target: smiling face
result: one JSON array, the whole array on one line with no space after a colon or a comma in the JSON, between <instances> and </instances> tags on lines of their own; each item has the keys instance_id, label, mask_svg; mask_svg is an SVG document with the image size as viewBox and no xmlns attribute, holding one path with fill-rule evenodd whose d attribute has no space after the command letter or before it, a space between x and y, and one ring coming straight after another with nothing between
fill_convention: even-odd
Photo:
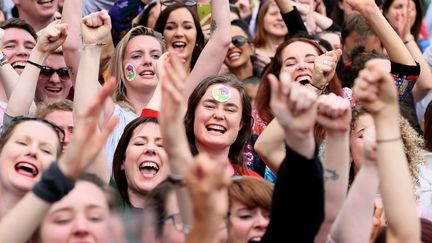
<instances>
[{"instance_id":1,"label":"smiling face","mask_svg":"<svg viewBox=\"0 0 432 243\"><path fill-rule=\"evenodd\" d=\"M309 84L312 79L312 72L314 68L314 61L319 55L318 51L315 47L308 43L301 41L295 41L284 48L281 55L282 63L282 67L279 73L286 72L290 74L293 81L298 82L310 88L315 91L316 89Z\"/></svg>"},{"instance_id":2,"label":"smiling face","mask_svg":"<svg viewBox=\"0 0 432 243\"><path fill-rule=\"evenodd\" d=\"M267 33L267 34L278 37L284 37L288 32L288 30L282 18L279 8L276 4L277 3L271 3L264 17L264 28Z\"/></svg>"},{"instance_id":3,"label":"smiling face","mask_svg":"<svg viewBox=\"0 0 432 243\"><path fill-rule=\"evenodd\" d=\"M139 90L143 91L154 90L158 82L155 72L156 62L162 54L162 47L156 38L146 35L142 35L134 37L130 40L125 50L123 61L123 71L124 75L123 79L127 90ZM133 80L127 79L128 73L135 72L135 76ZM135 71L131 71L132 65Z\"/></svg>"},{"instance_id":4,"label":"smiling face","mask_svg":"<svg viewBox=\"0 0 432 243\"><path fill-rule=\"evenodd\" d=\"M24 193L28 191L33 187L34 183L40 179L42 173L57 157L57 152L60 146L58 136L52 128L45 124L39 121L23 121L15 127L6 143L4 145L0 155L0 186L7 191L18 193Z\"/></svg>"},{"instance_id":5,"label":"smiling face","mask_svg":"<svg viewBox=\"0 0 432 243\"><path fill-rule=\"evenodd\" d=\"M368 114L364 114L360 116L359 116L357 121L355 123L355 128L351 131L350 140L350 146L352 159L354 163L355 168L355 172L358 172L364 159L364 146L363 135L366 129L369 129L372 133L375 133L374 124L372 116ZM375 135L374 134L371 136L375 137Z\"/></svg>"},{"instance_id":6,"label":"smiling face","mask_svg":"<svg viewBox=\"0 0 432 243\"><path fill-rule=\"evenodd\" d=\"M229 235L229 241L236 242L246 243L251 241L258 242L260 241L265 232L269 222L270 213L268 210L258 207L252 208L248 208L243 204L237 201L233 201L230 210L229 222L230 222L228 231Z\"/></svg>"},{"instance_id":7,"label":"smiling face","mask_svg":"<svg viewBox=\"0 0 432 243\"><path fill-rule=\"evenodd\" d=\"M100 188L91 182L85 181L78 181L72 191L59 201L53 204L41 224L39 238L41 243L58 242L56 243L79 242L86 242L99 243L110 242L110 212L106 196Z\"/></svg>"},{"instance_id":8,"label":"smiling face","mask_svg":"<svg viewBox=\"0 0 432 243\"><path fill-rule=\"evenodd\" d=\"M230 97L226 102L219 102L213 93L213 88L220 87L219 84L213 84L207 88L206 92L200 100L195 111L194 130L195 138L198 151L200 147L206 147L212 149L225 149L234 143L242 126L241 120L242 116L242 104L240 94L238 90L229 86L224 86L229 89Z\"/></svg>"},{"instance_id":9,"label":"smiling face","mask_svg":"<svg viewBox=\"0 0 432 243\"><path fill-rule=\"evenodd\" d=\"M224 61L225 65L227 65L230 70L237 68L243 67L248 64L252 65L251 60L251 55L253 54L252 45L248 40L248 38L246 34L240 27L236 26L231 26L231 37L236 37L245 41L241 46L236 46L232 43L230 43L228 51L226 57Z\"/></svg>"},{"instance_id":10,"label":"smiling face","mask_svg":"<svg viewBox=\"0 0 432 243\"><path fill-rule=\"evenodd\" d=\"M190 63L192 57L192 53L194 49L197 35L197 31L192 14L184 7L175 10L171 12L167 20L167 22L163 31L163 34L168 47L168 50L177 52L180 58L182 58L185 62Z\"/></svg>"},{"instance_id":11,"label":"smiling face","mask_svg":"<svg viewBox=\"0 0 432 243\"><path fill-rule=\"evenodd\" d=\"M151 190L163 180L167 177L169 169L167 162L167 156L162 144L162 139L159 126L157 123L147 122L146 123L139 125L134 131L125 152L125 159L120 168L125 171L128 187L128 191L131 191L141 193L145 193Z\"/></svg>"},{"instance_id":12,"label":"smiling face","mask_svg":"<svg viewBox=\"0 0 432 243\"><path fill-rule=\"evenodd\" d=\"M4 30L4 34L2 46L2 50L5 54L9 62L18 74L21 74L25 66L30 54L36 43L36 41L30 33L23 29L17 28L8 28Z\"/></svg>"},{"instance_id":13,"label":"smiling face","mask_svg":"<svg viewBox=\"0 0 432 243\"><path fill-rule=\"evenodd\" d=\"M37 101L42 102L54 102L62 100L67 98L72 87L72 81L69 74L63 75L59 75L56 71L52 75L40 73L36 90L35 96ZM46 59L44 65L50 67L54 69L67 68L63 55L51 54Z\"/></svg>"},{"instance_id":14,"label":"smiling face","mask_svg":"<svg viewBox=\"0 0 432 243\"><path fill-rule=\"evenodd\" d=\"M52 18L58 9L58 0L13 0L18 9L20 15L23 14L39 20L40 19Z\"/></svg>"}]
</instances>

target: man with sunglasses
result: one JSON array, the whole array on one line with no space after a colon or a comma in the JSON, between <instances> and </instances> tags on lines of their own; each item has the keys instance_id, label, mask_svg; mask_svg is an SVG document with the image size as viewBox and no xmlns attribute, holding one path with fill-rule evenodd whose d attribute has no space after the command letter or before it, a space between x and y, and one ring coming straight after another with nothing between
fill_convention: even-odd
<instances>
[{"instance_id":1,"label":"man with sunglasses","mask_svg":"<svg viewBox=\"0 0 432 243\"><path fill-rule=\"evenodd\" d=\"M57 51L50 54L46 59L43 65L40 65L40 72L38 81L36 89L35 100L37 102L53 102L65 99L67 98L72 87L72 81L70 76L69 71L66 65L64 57L61 51Z\"/></svg>"}]
</instances>

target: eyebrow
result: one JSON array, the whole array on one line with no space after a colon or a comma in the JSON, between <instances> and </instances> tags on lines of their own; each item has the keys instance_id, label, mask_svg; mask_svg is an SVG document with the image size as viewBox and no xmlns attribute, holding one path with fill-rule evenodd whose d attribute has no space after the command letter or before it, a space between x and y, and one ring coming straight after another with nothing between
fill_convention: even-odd
<instances>
[{"instance_id":1,"label":"eyebrow","mask_svg":"<svg viewBox=\"0 0 432 243\"><path fill-rule=\"evenodd\" d=\"M231 102L226 103L222 102L219 102L214 99L206 99L202 101L205 102L209 102L214 104L221 103L222 103L227 106L231 106L233 107L240 108L239 106Z\"/></svg>"},{"instance_id":2,"label":"eyebrow","mask_svg":"<svg viewBox=\"0 0 432 243\"><path fill-rule=\"evenodd\" d=\"M365 127L356 132L357 136L358 135L362 132L365 132L363 131L367 128Z\"/></svg>"}]
</instances>

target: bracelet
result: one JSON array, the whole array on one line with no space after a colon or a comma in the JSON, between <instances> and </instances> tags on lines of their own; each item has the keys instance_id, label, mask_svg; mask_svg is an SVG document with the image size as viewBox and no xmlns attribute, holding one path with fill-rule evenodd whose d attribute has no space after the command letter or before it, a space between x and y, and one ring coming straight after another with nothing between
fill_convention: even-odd
<instances>
[{"instance_id":1,"label":"bracelet","mask_svg":"<svg viewBox=\"0 0 432 243\"><path fill-rule=\"evenodd\" d=\"M82 44L82 50L84 50L88 48L96 48L101 47L107 44L103 43L92 43L90 44Z\"/></svg>"},{"instance_id":2,"label":"bracelet","mask_svg":"<svg viewBox=\"0 0 432 243\"><path fill-rule=\"evenodd\" d=\"M27 60L27 63L32 65L40 69L42 69L43 66L34 62L33 62L29 60Z\"/></svg>"},{"instance_id":3,"label":"bracelet","mask_svg":"<svg viewBox=\"0 0 432 243\"><path fill-rule=\"evenodd\" d=\"M170 174L169 174L167 178L167 180L174 184L175 185L185 186L185 181L182 175Z\"/></svg>"},{"instance_id":4,"label":"bracelet","mask_svg":"<svg viewBox=\"0 0 432 243\"><path fill-rule=\"evenodd\" d=\"M6 55L2 52L2 57L0 59L0 67L1 67L9 63Z\"/></svg>"},{"instance_id":5,"label":"bracelet","mask_svg":"<svg viewBox=\"0 0 432 243\"><path fill-rule=\"evenodd\" d=\"M63 174L58 165L58 161L53 161L47 170L43 172L42 177L40 181L36 183L32 190L35 195L41 199L49 203L55 202L59 200L71 191L74 187L75 181L70 179Z\"/></svg>"},{"instance_id":6,"label":"bracelet","mask_svg":"<svg viewBox=\"0 0 432 243\"><path fill-rule=\"evenodd\" d=\"M401 138L399 135L398 137L386 139L377 139L376 142L379 143L383 143L394 142L400 140Z\"/></svg>"}]
</instances>

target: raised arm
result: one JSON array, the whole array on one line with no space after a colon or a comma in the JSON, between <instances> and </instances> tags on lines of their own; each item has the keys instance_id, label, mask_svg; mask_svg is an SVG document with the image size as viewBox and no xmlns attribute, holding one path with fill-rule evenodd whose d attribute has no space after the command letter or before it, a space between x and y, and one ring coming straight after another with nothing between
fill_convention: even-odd
<instances>
[{"instance_id":1,"label":"raised arm","mask_svg":"<svg viewBox=\"0 0 432 243\"><path fill-rule=\"evenodd\" d=\"M82 0L65 0L63 5L62 18L62 22L68 24L68 35L65 41L62 46L63 48L63 53L65 60L67 66L71 75L71 79L74 85L75 83L79 64L80 56L80 50L82 42L81 35L81 28L80 24L82 17Z\"/></svg>"},{"instance_id":2,"label":"raised arm","mask_svg":"<svg viewBox=\"0 0 432 243\"><path fill-rule=\"evenodd\" d=\"M93 13L83 18L81 24L83 40L83 49L82 47L80 62L75 86L74 99L74 113L77 114L86 107L97 94L101 86L98 81L100 56L104 38L110 34L111 26L110 17L106 11L102 11ZM112 116L114 109L114 103L112 98L108 98L105 103L104 109L99 122L99 126L102 127Z\"/></svg>"},{"instance_id":3,"label":"raised arm","mask_svg":"<svg viewBox=\"0 0 432 243\"><path fill-rule=\"evenodd\" d=\"M279 169L277 180L274 189L270 221L266 232L261 241L262 243L273 242L280 242L288 236L291 242L312 242L324 218L324 190L322 168L320 163L316 156L316 147L313 132L316 116L316 93L296 83L290 83L290 75L282 75L282 81L278 80L272 73L268 77L271 85L271 99L270 104L274 114L284 129L285 139L287 146L285 158ZM287 218L293 223L291 227L286 227ZM291 200L294 198L301 198L301 200Z\"/></svg>"},{"instance_id":4,"label":"raised arm","mask_svg":"<svg viewBox=\"0 0 432 243\"><path fill-rule=\"evenodd\" d=\"M420 223L416 213L416 206L409 173L407 159L403 147L398 120L399 114L399 109L397 97L397 92L394 86L394 82L391 76L381 69L379 60L373 60L366 63L366 68L360 72L359 77L355 80L354 93L362 105L363 105L370 111L375 123L377 142L377 157L380 182L380 191L382 195L384 203L384 207L387 218L388 227L387 236L388 242L420 242ZM394 189L397 184L397 190Z\"/></svg>"},{"instance_id":5,"label":"raised arm","mask_svg":"<svg viewBox=\"0 0 432 243\"><path fill-rule=\"evenodd\" d=\"M29 113L30 108L34 100L37 83L40 70L40 65L42 65L46 57L63 43L67 35L67 24L63 24L56 20L46 27L41 33L36 45L32 51L25 67L21 75L10 96L6 113L11 116L25 115Z\"/></svg>"},{"instance_id":6,"label":"raised arm","mask_svg":"<svg viewBox=\"0 0 432 243\"><path fill-rule=\"evenodd\" d=\"M392 27L385 18L376 4L374 0L347 0L347 3L353 7L353 9L359 11L360 13L368 22L381 41L389 56L391 61L401 64L415 66L416 64L410 53L406 47L396 31Z\"/></svg>"},{"instance_id":7,"label":"raised arm","mask_svg":"<svg viewBox=\"0 0 432 243\"><path fill-rule=\"evenodd\" d=\"M226 170L215 162L211 161L206 155L198 155L191 164L191 166L188 170L185 177L187 187L189 190L193 203L193 223L191 227L191 231L187 237L187 243L200 243L204 242L209 243L215 243L219 242L219 233L220 227L223 223L224 219L228 212L228 198L227 187L229 186L230 180L229 176Z\"/></svg>"},{"instance_id":8,"label":"raised arm","mask_svg":"<svg viewBox=\"0 0 432 243\"><path fill-rule=\"evenodd\" d=\"M399 31L401 37L412 56L420 65L420 74L415 85L412 90L413 94L414 100L418 102L424 98L432 88L432 73L414 37L411 33L411 22L414 17L410 9L413 3L413 2L409 0L408 3L405 14L405 18L400 18L403 20L401 30Z\"/></svg>"},{"instance_id":9,"label":"raised arm","mask_svg":"<svg viewBox=\"0 0 432 243\"><path fill-rule=\"evenodd\" d=\"M371 236L372 228L372 221L374 210L374 202L378 189L379 182L378 171L376 163L376 150L375 131L371 128L366 128L363 135L365 160L362 162L362 166L357 174L346 199L334 223L331 228L331 238L336 242L348 242L357 243L368 242Z\"/></svg>"},{"instance_id":10,"label":"raised arm","mask_svg":"<svg viewBox=\"0 0 432 243\"><path fill-rule=\"evenodd\" d=\"M254 149L262 160L263 160L273 173L277 173L282 162L285 156L285 152L284 131L277 119L273 119L262 132L259 136L254 146Z\"/></svg>"},{"instance_id":11,"label":"raised arm","mask_svg":"<svg viewBox=\"0 0 432 243\"><path fill-rule=\"evenodd\" d=\"M351 114L350 102L341 97L332 93L328 95L321 95L318 100L318 111L317 122L325 129L326 133L324 158L323 160L325 187L325 218L319 233L316 238L316 242L324 242L337 215L342 206L346 196L348 186L349 168L349 141Z\"/></svg>"},{"instance_id":12,"label":"raised arm","mask_svg":"<svg viewBox=\"0 0 432 243\"><path fill-rule=\"evenodd\" d=\"M184 176L189 167L192 160L192 155L189 146L183 121L184 112L186 109L186 101L185 96L187 91L185 82L187 74L181 62L175 53L169 53L164 67L158 75L162 83L161 87L162 95L162 100L160 114L159 118L164 147L168 155L169 159L170 171L173 175ZM183 221L189 224L192 220L192 204L190 200L188 192L185 188L179 188L176 192Z\"/></svg>"},{"instance_id":13,"label":"raised arm","mask_svg":"<svg viewBox=\"0 0 432 243\"><path fill-rule=\"evenodd\" d=\"M35 185L32 191L27 193L25 197L13 208L6 215L0 222L0 242L28 242L48 211L52 203L59 200L73 189L74 181L92 162L101 149L104 144L106 139L116 124L118 119L113 117L102 130L99 134L97 131L97 121L103 106L104 101L112 94L114 86L112 83L103 88L87 109L81 113L76 121L74 134L73 138L66 151L59 162L53 162L47 170L43 174L40 182Z\"/></svg>"},{"instance_id":14,"label":"raised arm","mask_svg":"<svg viewBox=\"0 0 432 243\"><path fill-rule=\"evenodd\" d=\"M218 74L219 71L227 53L231 39L230 31L229 2L225 0L211 0L212 12L211 11L212 21L211 36L201 53L193 69L187 78L186 89L187 95L184 97L187 99L196 86L204 79L210 76Z\"/></svg>"}]
</instances>

